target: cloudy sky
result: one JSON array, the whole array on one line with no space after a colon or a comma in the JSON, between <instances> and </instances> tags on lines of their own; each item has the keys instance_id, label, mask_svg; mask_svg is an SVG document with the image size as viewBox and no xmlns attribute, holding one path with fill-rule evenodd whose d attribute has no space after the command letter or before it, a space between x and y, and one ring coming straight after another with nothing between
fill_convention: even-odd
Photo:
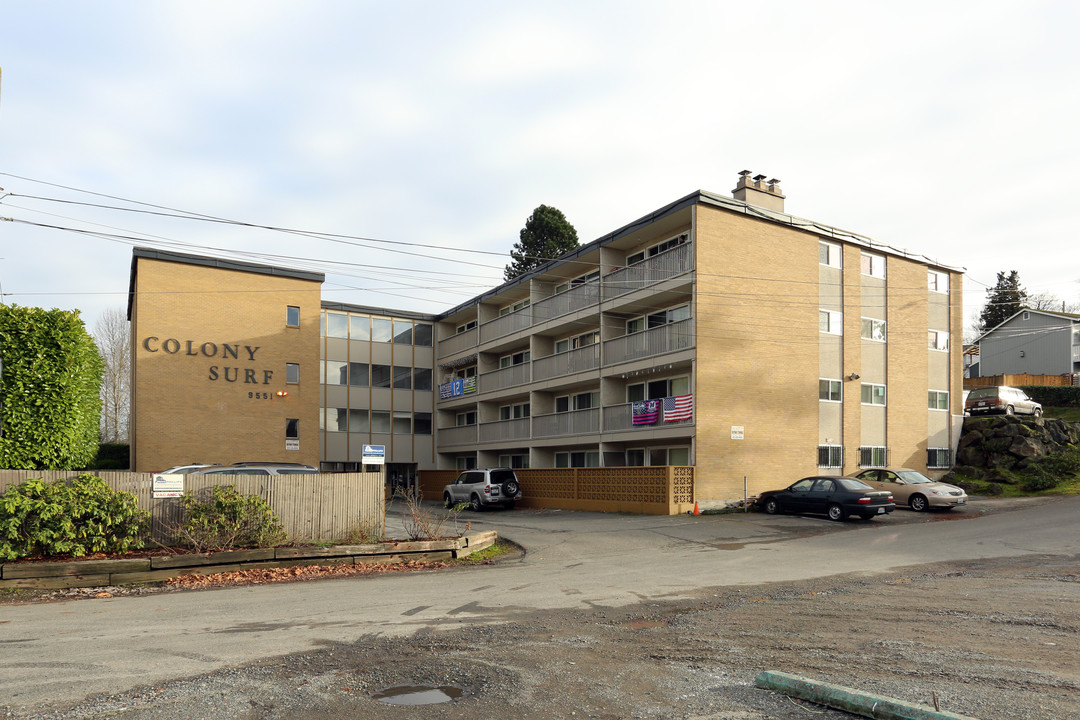
<instances>
[{"instance_id":1,"label":"cloudy sky","mask_svg":"<svg viewBox=\"0 0 1080 720\"><path fill-rule=\"evenodd\" d=\"M547 1L543 3L412 1L199 2L6 0L0 25L0 216L0 267L0 294L15 304L80 309L91 329L104 310L124 307L133 244L325 271L324 299L434 313L500 283L508 252L532 209L542 203L561 208L586 243L699 188L729 195L743 168L781 179L789 212L965 268L965 318L977 313L998 271L1016 269L1026 289L1080 302L1079 203L1072 197L1079 142L1080 4L1073 2L908 2L901 4L854 2ZM176 211L249 225L170 218ZM262 226L339 235L335 238L273 231Z\"/></svg>"}]
</instances>

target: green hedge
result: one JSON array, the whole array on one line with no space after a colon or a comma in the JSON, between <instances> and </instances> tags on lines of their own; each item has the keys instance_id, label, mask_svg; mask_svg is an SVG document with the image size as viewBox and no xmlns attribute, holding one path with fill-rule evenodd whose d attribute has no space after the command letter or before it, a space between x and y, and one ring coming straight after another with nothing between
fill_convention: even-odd
<instances>
[{"instance_id":1,"label":"green hedge","mask_svg":"<svg viewBox=\"0 0 1080 720\"><path fill-rule=\"evenodd\" d=\"M1022 390L1035 400L1044 406L1055 407L1080 407L1080 386L1021 386Z\"/></svg>"},{"instance_id":2,"label":"green hedge","mask_svg":"<svg viewBox=\"0 0 1080 720\"><path fill-rule=\"evenodd\" d=\"M96 346L77 312L0 305L0 360L3 366L0 381L0 426L3 432L0 442L0 468L37 470L56 469L62 470L86 468L94 461L98 447L101 404L100 393L103 363Z\"/></svg>"}]
</instances>

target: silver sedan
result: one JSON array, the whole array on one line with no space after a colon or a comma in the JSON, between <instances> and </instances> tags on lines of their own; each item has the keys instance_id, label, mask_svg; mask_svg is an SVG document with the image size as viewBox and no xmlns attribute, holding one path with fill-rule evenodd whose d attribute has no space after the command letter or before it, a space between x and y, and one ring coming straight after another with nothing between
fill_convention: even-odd
<instances>
[{"instance_id":1,"label":"silver sedan","mask_svg":"<svg viewBox=\"0 0 1080 720\"><path fill-rule=\"evenodd\" d=\"M967 495L963 489L946 483L937 482L916 470L904 468L878 468L863 471L853 476L876 489L892 491L897 505L906 505L914 511L925 511L929 509L949 509L967 503Z\"/></svg>"}]
</instances>

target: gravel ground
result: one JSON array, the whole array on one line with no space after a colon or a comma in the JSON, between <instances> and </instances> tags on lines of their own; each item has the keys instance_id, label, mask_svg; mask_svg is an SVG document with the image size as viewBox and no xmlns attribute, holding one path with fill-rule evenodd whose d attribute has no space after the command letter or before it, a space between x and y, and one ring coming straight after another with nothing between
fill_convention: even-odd
<instances>
[{"instance_id":1,"label":"gravel ground","mask_svg":"<svg viewBox=\"0 0 1080 720\"><path fill-rule=\"evenodd\" d=\"M107 697L94 697L73 706L31 712L0 708L0 717L190 720L197 718L373 718L629 718L743 720L766 718L843 718L852 716L754 688L754 679L763 669L785 671L930 706L935 692L942 709L984 720L1053 720L1080 717L1080 558L1049 557L930 565L901 572L844 576L804 582L703 590L696 601L537 614L524 622L428 632L408 639L367 637L314 652L265 660L254 664ZM371 699L373 691L399 685L459 688L463 695L451 703L403 708Z\"/></svg>"}]
</instances>

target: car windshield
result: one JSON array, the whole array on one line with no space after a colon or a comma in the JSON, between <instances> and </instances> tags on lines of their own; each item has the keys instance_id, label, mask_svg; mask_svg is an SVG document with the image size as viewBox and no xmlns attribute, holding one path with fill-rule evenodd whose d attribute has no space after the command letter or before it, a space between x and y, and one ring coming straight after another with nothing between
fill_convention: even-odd
<instances>
[{"instance_id":1,"label":"car windshield","mask_svg":"<svg viewBox=\"0 0 1080 720\"><path fill-rule=\"evenodd\" d=\"M968 397L969 400L976 399L995 398L998 394L998 389L994 386L989 388L982 388L971 391Z\"/></svg>"},{"instance_id":2,"label":"car windshield","mask_svg":"<svg viewBox=\"0 0 1080 720\"><path fill-rule=\"evenodd\" d=\"M935 481L928 477L917 471L899 471L896 473L906 484L919 484L934 483Z\"/></svg>"},{"instance_id":3,"label":"car windshield","mask_svg":"<svg viewBox=\"0 0 1080 720\"><path fill-rule=\"evenodd\" d=\"M872 487L859 480L852 478L838 478L838 481L845 490L854 491L872 490Z\"/></svg>"}]
</instances>

